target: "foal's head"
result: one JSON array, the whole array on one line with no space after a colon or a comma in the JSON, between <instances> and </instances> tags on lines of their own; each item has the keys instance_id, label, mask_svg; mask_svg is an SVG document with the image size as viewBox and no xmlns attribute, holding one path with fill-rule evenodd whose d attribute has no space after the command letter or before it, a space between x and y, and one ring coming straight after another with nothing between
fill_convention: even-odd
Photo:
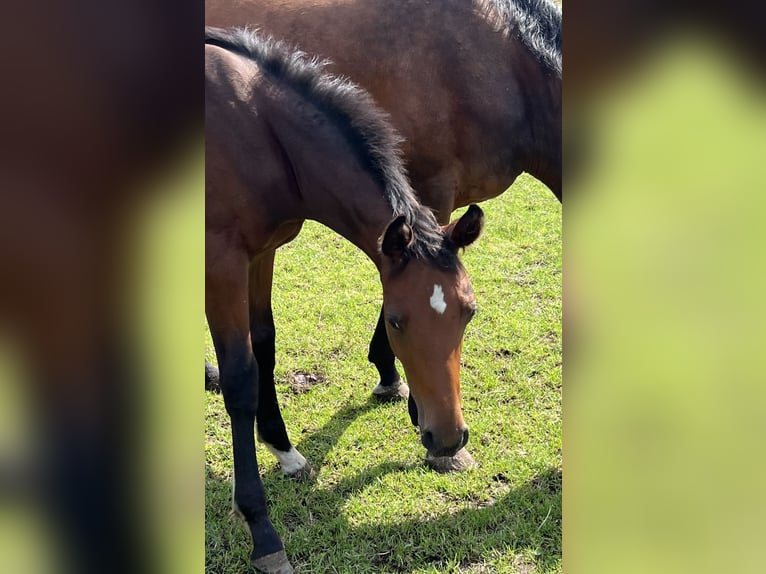
<instances>
[{"instance_id":1,"label":"foal's head","mask_svg":"<svg viewBox=\"0 0 766 574\"><path fill-rule=\"evenodd\" d=\"M391 222L381 238L383 300L383 308L388 336L392 349L403 365L417 413L411 412L413 423L420 427L422 443L433 456L452 456L468 441L468 430L462 417L460 394L460 360L464 329L476 310L475 297L468 277L457 256L458 249L473 243L480 234L483 224L483 210L472 205L461 218L441 230L437 239L441 244L434 250L418 250L417 228L413 229L402 215Z\"/></svg>"}]
</instances>

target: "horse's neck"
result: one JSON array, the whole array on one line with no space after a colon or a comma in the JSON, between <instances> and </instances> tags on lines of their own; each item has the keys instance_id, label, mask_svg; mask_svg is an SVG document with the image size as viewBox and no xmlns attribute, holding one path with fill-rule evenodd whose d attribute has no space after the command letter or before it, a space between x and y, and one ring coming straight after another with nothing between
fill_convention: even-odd
<instances>
[{"instance_id":1,"label":"horse's neck","mask_svg":"<svg viewBox=\"0 0 766 574\"><path fill-rule=\"evenodd\" d=\"M267 79L259 84L247 106L255 105L259 112L256 120L261 127L258 137L270 138L269 143L259 146L270 151L267 155L275 166L264 166L258 171L260 175L270 172L267 168L273 167L283 174L271 188L268 181L252 183L262 194L262 210L269 212L268 218L274 223L280 224L308 219L315 220L332 229L362 249L375 264L379 266L378 239L393 216L393 210L386 198L380 184L360 158L365 152L356 150L333 118L311 103L308 97L295 90L290 83L279 79ZM256 133L253 128L247 133Z\"/></svg>"},{"instance_id":2,"label":"horse's neck","mask_svg":"<svg viewBox=\"0 0 766 574\"><path fill-rule=\"evenodd\" d=\"M301 199L299 209L302 218L315 220L332 229L360 248L378 267L380 262L378 240L386 225L393 217L393 210L383 194L381 186L371 174L359 165L356 155L352 153L347 143L335 133L328 134L325 129L317 129L290 143L282 142L293 164Z\"/></svg>"},{"instance_id":3,"label":"horse's neck","mask_svg":"<svg viewBox=\"0 0 766 574\"><path fill-rule=\"evenodd\" d=\"M308 218L315 220L334 230L359 248L378 266L381 261L377 243L387 224L393 217L393 211L385 200L371 176L360 177L358 170L329 153L325 165L332 166L332 162L336 163L335 169L329 170L334 176L330 178L315 177L311 184L318 191L306 200L306 206L309 210Z\"/></svg>"}]
</instances>

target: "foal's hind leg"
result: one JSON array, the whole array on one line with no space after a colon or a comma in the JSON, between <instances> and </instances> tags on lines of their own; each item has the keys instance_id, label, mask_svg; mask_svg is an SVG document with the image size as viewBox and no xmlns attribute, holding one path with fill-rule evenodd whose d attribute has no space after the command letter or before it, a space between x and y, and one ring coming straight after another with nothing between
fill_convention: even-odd
<instances>
[{"instance_id":1,"label":"foal's hind leg","mask_svg":"<svg viewBox=\"0 0 766 574\"><path fill-rule=\"evenodd\" d=\"M291 477L300 478L312 476L313 471L308 462L290 443L280 411L276 394L274 378L275 354L275 330L271 306L274 254L272 250L251 263L249 275L250 331L253 351L259 366L259 399L256 419L259 438L277 458L284 473Z\"/></svg>"},{"instance_id":2,"label":"foal's hind leg","mask_svg":"<svg viewBox=\"0 0 766 574\"><path fill-rule=\"evenodd\" d=\"M216 273L208 271L206 278L206 312L220 367L220 383L225 405L231 421L235 477L233 509L243 516L250 528L254 547L251 558L254 566L262 571L281 574L288 574L293 571L285 554L283 544L268 517L264 489L260 477L255 451L254 426L258 400L258 367L249 342L249 331L246 264L243 257L238 257L239 261L226 262L219 260L216 264Z\"/></svg>"}]
</instances>

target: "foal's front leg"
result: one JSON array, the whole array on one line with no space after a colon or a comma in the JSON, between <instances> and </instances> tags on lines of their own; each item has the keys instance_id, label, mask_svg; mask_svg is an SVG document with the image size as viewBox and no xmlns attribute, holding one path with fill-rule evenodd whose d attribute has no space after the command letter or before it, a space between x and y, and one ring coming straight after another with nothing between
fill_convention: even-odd
<instances>
[{"instance_id":1,"label":"foal's front leg","mask_svg":"<svg viewBox=\"0 0 766 574\"><path fill-rule=\"evenodd\" d=\"M268 517L265 494L256 459L254 429L256 412L258 407L258 365L249 342L249 329L246 274L233 271L229 277L223 276L227 267L221 262L218 267L224 269L213 275L208 271L206 287L206 312L220 368L220 383L226 409L231 419L234 467L233 509L244 518L250 529L253 542L252 563L259 570L272 574L291 574L293 570L286 556L282 542Z\"/></svg>"},{"instance_id":2,"label":"foal's front leg","mask_svg":"<svg viewBox=\"0 0 766 574\"><path fill-rule=\"evenodd\" d=\"M284 473L292 478L305 478L313 476L314 471L300 452L292 446L288 437L277 399L274 377L275 355L275 329L271 305L274 250L261 256L251 264L249 273L250 331L253 351L259 366L259 399L256 417L259 440L271 451L278 460Z\"/></svg>"}]
</instances>

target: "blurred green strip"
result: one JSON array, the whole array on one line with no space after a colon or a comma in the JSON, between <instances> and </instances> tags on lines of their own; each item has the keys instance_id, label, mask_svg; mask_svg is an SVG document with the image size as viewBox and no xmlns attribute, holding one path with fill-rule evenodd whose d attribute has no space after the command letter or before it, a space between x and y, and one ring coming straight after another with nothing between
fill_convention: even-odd
<instances>
[{"instance_id":1,"label":"blurred green strip","mask_svg":"<svg viewBox=\"0 0 766 574\"><path fill-rule=\"evenodd\" d=\"M723 48L705 36L689 34L658 51L641 70L595 106L594 159L586 180L568 188L565 216L565 370L564 571L570 573L762 572L764 496L763 448L766 425L764 414L765 268L763 263L766 166L766 104L757 81Z\"/></svg>"}]
</instances>

